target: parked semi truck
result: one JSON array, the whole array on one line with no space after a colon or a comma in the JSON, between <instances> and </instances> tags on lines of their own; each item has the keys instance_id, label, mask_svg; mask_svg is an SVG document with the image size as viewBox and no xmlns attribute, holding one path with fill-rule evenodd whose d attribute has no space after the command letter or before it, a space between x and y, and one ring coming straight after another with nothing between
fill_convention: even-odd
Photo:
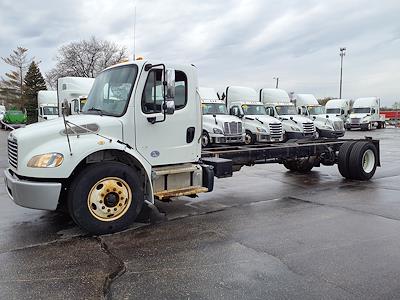
<instances>
[{"instance_id":1,"label":"parked semi truck","mask_svg":"<svg viewBox=\"0 0 400 300\"><path fill-rule=\"evenodd\" d=\"M344 123L342 119L338 117L325 114L325 108L317 102L318 101L313 94L296 94L292 100L294 102L299 114L301 114L313 120L314 124L316 128L316 137L328 137L332 138L343 137L345 132Z\"/></svg>"},{"instance_id":2,"label":"parked semi truck","mask_svg":"<svg viewBox=\"0 0 400 300\"><path fill-rule=\"evenodd\" d=\"M266 110L269 115L279 119L282 122L285 133L286 139L291 139L314 138L316 135L316 129L312 120L304 116L298 115L294 104L290 102L287 92L281 89L276 89L264 88L260 90L259 101L265 106Z\"/></svg>"},{"instance_id":3,"label":"parked semi truck","mask_svg":"<svg viewBox=\"0 0 400 300\"><path fill-rule=\"evenodd\" d=\"M54 91L42 90L38 92L37 100L38 102L38 122L40 122L53 119L58 117L58 108L57 91Z\"/></svg>"},{"instance_id":4,"label":"parked semi truck","mask_svg":"<svg viewBox=\"0 0 400 300\"><path fill-rule=\"evenodd\" d=\"M69 103L68 104L68 112L71 114L78 114L82 109L87 100L87 96L89 93L94 82L94 78L78 77L63 77L58 79L57 91L58 95L58 102L59 114L61 117L62 107L65 102Z\"/></svg>"},{"instance_id":5,"label":"parked semi truck","mask_svg":"<svg viewBox=\"0 0 400 300\"><path fill-rule=\"evenodd\" d=\"M8 138L8 156L9 166L4 172L6 189L10 198L19 205L30 208L48 210L67 209L73 220L83 229L93 234L111 233L124 229L135 221L140 213L143 218L148 207L155 209L154 199L165 200L179 196L191 196L213 190L214 177L228 177L245 165L249 166L259 163L283 163L288 169L304 173L316 166L338 164L340 173L346 178L367 180L373 176L379 163L379 141L370 139L358 140L309 140L261 145L223 146L201 150L202 114L198 90L197 71L196 66L136 61L112 66L99 74L89 94L87 102L80 114L33 124L11 132Z\"/></svg>"},{"instance_id":6,"label":"parked semi truck","mask_svg":"<svg viewBox=\"0 0 400 300\"><path fill-rule=\"evenodd\" d=\"M257 142L282 142L284 138L284 133L281 121L268 115L267 114L265 109L261 103L257 101L257 94L255 90L251 88L238 86L228 86L226 89L225 98L226 104L231 115L238 117L242 120L245 130L245 144L253 144Z\"/></svg>"},{"instance_id":7,"label":"parked semi truck","mask_svg":"<svg viewBox=\"0 0 400 300\"><path fill-rule=\"evenodd\" d=\"M345 125L347 130L358 128L362 130L371 130L376 128L380 129L385 127L385 117L380 115L380 98L376 97L367 97L365 98L359 98L354 101L352 108L351 113Z\"/></svg>"},{"instance_id":8,"label":"parked semi truck","mask_svg":"<svg viewBox=\"0 0 400 300\"><path fill-rule=\"evenodd\" d=\"M244 143L245 135L244 127L241 120L235 116L229 115L225 102L219 99L216 92L213 88L199 87L199 94L202 105L203 118L202 119L203 123L202 146L207 147L214 144Z\"/></svg>"},{"instance_id":9,"label":"parked semi truck","mask_svg":"<svg viewBox=\"0 0 400 300\"><path fill-rule=\"evenodd\" d=\"M343 122L346 122L348 117L349 117L350 111L350 100L348 99L330 99L332 100L328 100L325 106L325 114L331 118L336 116L341 118Z\"/></svg>"}]
</instances>

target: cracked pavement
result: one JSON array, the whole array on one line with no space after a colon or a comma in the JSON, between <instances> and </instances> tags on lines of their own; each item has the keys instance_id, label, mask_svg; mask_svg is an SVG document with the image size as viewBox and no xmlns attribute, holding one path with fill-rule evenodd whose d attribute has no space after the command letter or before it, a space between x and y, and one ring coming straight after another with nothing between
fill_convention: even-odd
<instances>
[{"instance_id":1,"label":"cracked pavement","mask_svg":"<svg viewBox=\"0 0 400 300\"><path fill-rule=\"evenodd\" d=\"M2 179L0 186L1 208L0 215L0 299L138 299L322 299L396 299L400 293L398 282L400 271L400 197L400 161L397 154L400 149L400 129L387 129L368 132L348 132L345 136L355 138L370 135L381 140L381 166L371 182L359 182L343 180L335 167L315 168L308 176L288 172L280 165L259 165L251 168L245 167L231 178L217 180L214 192L202 195L194 199L183 197L169 203L157 203L158 208L167 214L168 221L154 225L137 223L124 232L100 237L90 237L76 227L69 217L53 213L25 209L17 206L8 199ZM6 134L3 130L0 134L0 168L7 167Z\"/></svg>"}]
</instances>

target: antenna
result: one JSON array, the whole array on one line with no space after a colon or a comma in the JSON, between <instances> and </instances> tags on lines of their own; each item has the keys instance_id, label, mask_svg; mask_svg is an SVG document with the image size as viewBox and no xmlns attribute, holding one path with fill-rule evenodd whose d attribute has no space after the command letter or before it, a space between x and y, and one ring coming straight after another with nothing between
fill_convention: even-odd
<instances>
[{"instance_id":1,"label":"antenna","mask_svg":"<svg viewBox=\"0 0 400 300\"><path fill-rule=\"evenodd\" d=\"M136 6L135 4L134 11L134 19L133 36L133 61L137 60L136 59Z\"/></svg>"}]
</instances>

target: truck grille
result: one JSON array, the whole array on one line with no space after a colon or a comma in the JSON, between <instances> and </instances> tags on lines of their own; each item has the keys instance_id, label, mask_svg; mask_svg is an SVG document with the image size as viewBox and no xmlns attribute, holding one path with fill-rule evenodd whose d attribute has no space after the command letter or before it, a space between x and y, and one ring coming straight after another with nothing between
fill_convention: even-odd
<instances>
[{"instance_id":1,"label":"truck grille","mask_svg":"<svg viewBox=\"0 0 400 300\"><path fill-rule=\"evenodd\" d=\"M242 123L240 122L225 122L224 125L224 134L227 135L234 135L241 134L242 132Z\"/></svg>"},{"instance_id":2,"label":"truck grille","mask_svg":"<svg viewBox=\"0 0 400 300\"><path fill-rule=\"evenodd\" d=\"M351 124L360 124L361 120L361 118L351 118L350 121Z\"/></svg>"},{"instance_id":3,"label":"truck grille","mask_svg":"<svg viewBox=\"0 0 400 300\"><path fill-rule=\"evenodd\" d=\"M10 165L14 167L15 168L17 168L18 164L18 145L16 140L8 140L8 158Z\"/></svg>"},{"instance_id":4,"label":"truck grille","mask_svg":"<svg viewBox=\"0 0 400 300\"><path fill-rule=\"evenodd\" d=\"M344 122L342 121L334 121L333 124L334 129L337 131L343 131L344 129Z\"/></svg>"},{"instance_id":5,"label":"truck grille","mask_svg":"<svg viewBox=\"0 0 400 300\"><path fill-rule=\"evenodd\" d=\"M278 123L276 124L269 124L270 134L270 135L272 139L282 139L283 132L282 128L282 124Z\"/></svg>"},{"instance_id":6,"label":"truck grille","mask_svg":"<svg viewBox=\"0 0 400 300\"><path fill-rule=\"evenodd\" d=\"M314 124L312 123L303 123L303 128L304 134L313 134L315 131Z\"/></svg>"}]
</instances>

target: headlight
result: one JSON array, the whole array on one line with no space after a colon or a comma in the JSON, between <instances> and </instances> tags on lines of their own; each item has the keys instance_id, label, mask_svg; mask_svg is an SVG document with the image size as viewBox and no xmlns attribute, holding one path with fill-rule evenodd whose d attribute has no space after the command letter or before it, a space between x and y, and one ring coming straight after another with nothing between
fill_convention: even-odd
<instances>
[{"instance_id":1,"label":"headlight","mask_svg":"<svg viewBox=\"0 0 400 300\"><path fill-rule=\"evenodd\" d=\"M256 130L259 132L266 132L266 130L265 129L260 127L256 127Z\"/></svg>"},{"instance_id":2,"label":"headlight","mask_svg":"<svg viewBox=\"0 0 400 300\"><path fill-rule=\"evenodd\" d=\"M290 128L294 131L299 131L301 130L297 127L290 126L292 127Z\"/></svg>"},{"instance_id":3,"label":"headlight","mask_svg":"<svg viewBox=\"0 0 400 300\"><path fill-rule=\"evenodd\" d=\"M57 167L61 165L63 161L63 155L59 153L49 153L45 154L37 155L30 159L27 165L28 167L37 168L52 168Z\"/></svg>"},{"instance_id":4,"label":"headlight","mask_svg":"<svg viewBox=\"0 0 400 300\"><path fill-rule=\"evenodd\" d=\"M364 123L367 123L371 120L369 118L363 119L362 123L363 122Z\"/></svg>"},{"instance_id":5,"label":"headlight","mask_svg":"<svg viewBox=\"0 0 400 300\"><path fill-rule=\"evenodd\" d=\"M215 134L223 134L223 131L222 130L218 128L214 128L213 131Z\"/></svg>"}]
</instances>

